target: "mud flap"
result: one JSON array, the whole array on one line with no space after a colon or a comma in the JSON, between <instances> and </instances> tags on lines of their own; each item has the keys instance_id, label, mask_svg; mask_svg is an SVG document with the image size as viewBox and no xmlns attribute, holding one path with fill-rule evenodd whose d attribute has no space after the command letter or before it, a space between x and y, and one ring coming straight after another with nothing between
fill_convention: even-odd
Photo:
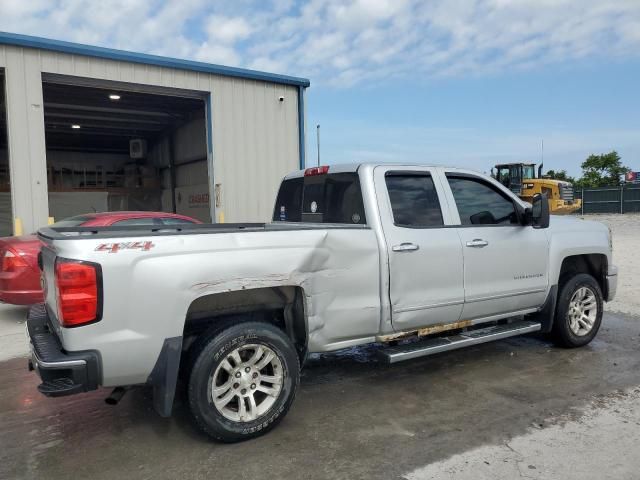
<instances>
[{"instance_id":1,"label":"mud flap","mask_svg":"<svg viewBox=\"0 0 640 480\"><path fill-rule=\"evenodd\" d=\"M548 295L544 304L538 312L527 317L528 319L539 322L541 325L540 333L549 333L552 329L555 317L556 305L558 293L558 285L553 285L550 289Z\"/></svg>"},{"instance_id":2,"label":"mud flap","mask_svg":"<svg viewBox=\"0 0 640 480\"><path fill-rule=\"evenodd\" d=\"M171 416L178 376L182 347L182 336L165 339L158 359L146 383L153 387L153 400L154 408L161 417L167 417Z\"/></svg>"}]
</instances>

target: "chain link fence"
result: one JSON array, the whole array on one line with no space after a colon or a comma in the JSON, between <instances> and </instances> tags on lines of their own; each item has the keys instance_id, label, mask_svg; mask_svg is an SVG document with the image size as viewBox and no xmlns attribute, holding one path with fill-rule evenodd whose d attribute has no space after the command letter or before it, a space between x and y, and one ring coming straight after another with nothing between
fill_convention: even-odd
<instances>
[{"instance_id":1,"label":"chain link fence","mask_svg":"<svg viewBox=\"0 0 640 480\"><path fill-rule=\"evenodd\" d=\"M583 214L596 213L623 213L640 212L640 184L634 184L630 185L579 189L575 189L575 198L582 198L582 209L575 213Z\"/></svg>"}]
</instances>

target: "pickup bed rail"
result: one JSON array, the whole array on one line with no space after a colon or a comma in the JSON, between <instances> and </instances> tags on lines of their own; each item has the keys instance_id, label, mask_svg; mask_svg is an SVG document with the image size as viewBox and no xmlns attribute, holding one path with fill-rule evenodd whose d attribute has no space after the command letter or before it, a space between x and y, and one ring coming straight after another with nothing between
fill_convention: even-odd
<instances>
[{"instance_id":1,"label":"pickup bed rail","mask_svg":"<svg viewBox=\"0 0 640 480\"><path fill-rule=\"evenodd\" d=\"M336 224L290 223L280 222L282 223L246 223L224 224L196 224L185 226L135 226L77 227L42 228L38 232L38 236L44 240L76 240L84 238L94 239L99 238L118 238L144 236L161 236L235 233L265 231L295 231L325 229L355 229L360 230L370 228L365 225Z\"/></svg>"}]
</instances>

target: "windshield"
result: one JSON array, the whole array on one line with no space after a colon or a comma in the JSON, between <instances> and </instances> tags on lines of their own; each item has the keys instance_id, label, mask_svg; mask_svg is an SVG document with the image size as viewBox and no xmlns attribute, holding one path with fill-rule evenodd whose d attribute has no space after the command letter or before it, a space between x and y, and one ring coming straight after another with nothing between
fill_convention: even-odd
<instances>
[{"instance_id":1,"label":"windshield","mask_svg":"<svg viewBox=\"0 0 640 480\"><path fill-rule=\"evenodd\" d=\"M535 165L524 165L523 168L523 179L531 179L535 178Z\"/></svg>"},{"instance_id":2,"label":"windshield","mask_svg":"<svg viewBox=\"0 0 640 480\"><path fill-rule=\"evenodd\" d=\"M87 215L80 215L58 221L51 225L51 227L58 228L73 227L77 227L90 220L94 217Z\"/></svg>"},{"instance_id":3,"label":"windshield","mask_svg":"<svg viewBox=\"0 0 640 480\"><path fill-rule=\"evenodd\" d=\"M510 177L510 169L507 165L506 167L499 167L497 171L497 174L496 179L502 183L506 185L509 183Z\"/></svg>"}]
</instances>

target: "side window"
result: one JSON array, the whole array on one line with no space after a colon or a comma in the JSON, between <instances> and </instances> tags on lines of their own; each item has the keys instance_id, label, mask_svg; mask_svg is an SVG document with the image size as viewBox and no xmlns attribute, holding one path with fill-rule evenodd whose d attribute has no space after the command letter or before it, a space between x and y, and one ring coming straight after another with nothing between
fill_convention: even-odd
<instances>
[{"instance_id":1,"label":"side window","mask_svg":"<svg viewBox=\"0 0 640 480\"><path fill-rule=\"evenodd\" d=\"M444 225L441 208L432 178L429 174L400 172L390 172L384 177L389 195L395 225L400 227L417 228L438 227Z\"/></svg>"},{"instance_id":2,"label":"side window","mask_svg":"<svg viewBox=\"0 0 640 480\"><path fill-rule=\"evenodd\" d=\"M131 218L118 221L113 223L112 226L128 226L126 225L133 226L141 225L150 226L157 225L154 218L149 217L145 218Z\"/></svg>"},{"instance_id":3,"label":"side window","mask_svg":"<svg viewBox=\"0 0 640 480\"><path fill-rule=\"evenodd\" d=\"M518 218L513 201L495 188L479 179L448 174L447 178L457 206L462 225L485 225L518 224Z\"/></svg>"}]
</instances>

